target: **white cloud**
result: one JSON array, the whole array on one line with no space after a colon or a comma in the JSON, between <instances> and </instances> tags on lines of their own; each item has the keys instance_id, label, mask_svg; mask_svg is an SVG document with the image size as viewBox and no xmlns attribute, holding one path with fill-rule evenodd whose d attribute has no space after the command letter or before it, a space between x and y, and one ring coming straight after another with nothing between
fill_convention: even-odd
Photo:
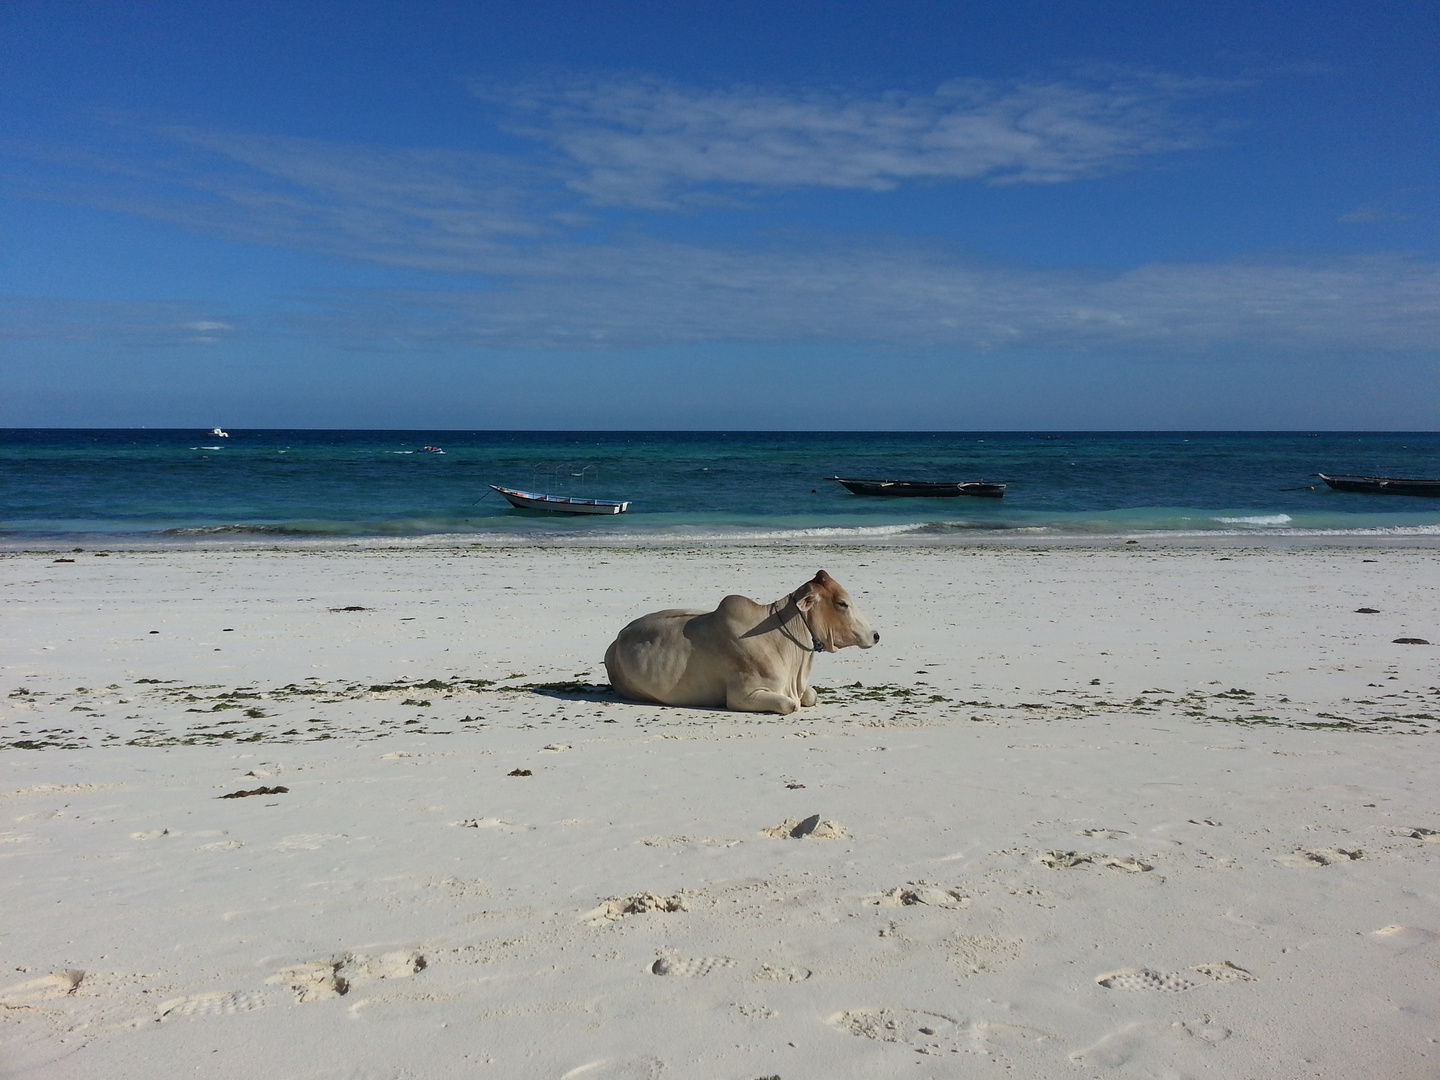
<instances>
[{"instance_id":1,"label":"white cloud","mask_svg":"<svg viewBox=\"0 0 1440 1080\"><path fill-rule=\"evenodd\" d=\"M187 171L185 182L256 211L292 215L300 227L311 221L376 240L390 233L402 244L421 231L467 238L471 243L537 237L548 231L536 213L532 192L539 172L507 157L443 149L366 147L307 139L254 136L176 127L161 134L225 158L250 170L246 173L222 172L212 178L205 172Z\"/></svg>"},{"instance_id":2,"label":"white cloud","mask_svg":"<svg viewBox=\"0 0 1440 1080\"><path fill-rule=\"evenodd\" d=\"M1440 265L1406 258L1349 258L1301 262L1158 264L1114 274L1015 270L976 266L935 251L894 247L798 252L731 251L648 243L622 248L559 247L531 252L503 289L389 294L369 302L346 299L323 316L324 331L363 341L454 342L497 347L562 348L660 346L715 341L863 343L906 348L944 347L968 351L1045 350L1075 352L1128 351L1163 359L1193 359L1237 351L1291 356L1432 350L1440 335Z\"/></svg>"},{"instance_id":3,"label":"white cloud","mask_svg":"<svg viewBox=\"0 0 1440 1080\"><path fill-rule=\"evenodd\" d=\"M223 340L213 335L235 331L232 323L195 317L195 312L180 304L158 302L94 301L30 297L0 297L0 341L21 342L58 342L145 347L162 347L180 344L208 344Z\"/></svg>"},{"instance_id":4,"label":"white cloud","mask_svg":"<svg viewBox=\"0 0 1440 1080\"><path fill-rule=\"evenodd\" d=\"M147 134L103 154L60 147L4 144L12 157L51 167L46 173L31 169L15 177L14 193L152 217L198 231L247 242L316 251L426 269L467 272L484 253L554 234L562 225L546 216L564 191L552 175L515 160L471 152L414 148L384 148L176 127Z\"/></svg>"},{"instance_id":5,"label":"white cloud","mask_svg":"<svg viewBox=\"0 0 1440 1080\"><path fill-rule=\"evenodd\" d=\"M516 132L551 144L582 171L571 184L598 203L656 208L714 195L713 188L818 187L887 190L904 181L984 179L994 183L1054 183L1117 171L1141 157L1195 147L1208 141L1198 125L1176 111L1181 100L1230 87L1215 81L1114 73L1108 80L1011 82L971 79L950 81L931 93L892 92L869 94L741 87L708 90L652 79L572 81L517 90L476 89L480 95L509 104L521 118Z\"/></svg>"},{"instance_id":6,"label":"white cloud","mask_svg":"<svg viewBox=\"0 0 1440 1080\"><path fill-rule=\"evenodd\" d=\"M675 344L706 341L827 342L985 350L1131 350L1158 358L1195 357L1232 350L1284 354L1432 349L1440 338L1440 269L1432 259L1389 257L1156 264L1116 273L1029 270L981 265L941 246L788 242L783 248L670 243L632 235L608 239L596 231L579 243L574 230L592 227L555 172L500 158L465 152L376 148L181 129L172 131L166 154L148 147L104 160L68 161L69 172L45 185L45 195L149 216L215 235L431 272L482 275L489 288L306 299L292 306L288 331L339 335L358 347L443 341L502 347L560 348ZM208 339L232 328L209 312L91 306L48 312L32 304L2 334L171 343L178 326ZM870 99L855 106L855 121L831 99L798 110L791 132L835 116L840 143L890 117L905 135L885 166L851 173L855 183L886 182L940 165L921 152L915 130L936 130L959 110L914 106L921 120L906 128L904 100L884 112ZM1107 160L1102 126L1074 142L1092 149L1066 159L1071 170ZM651 193L674 182L679 167L646 165L630 175ZM1164 122L1146 144L1137 120L1120 146L1157 145L1176 136ZM721 127L736 128L736 101L723 95L712 102ZM1086 112L1065 95L1050 124ZM783 153L752 164L755 177L773 176ZM816 159L797 155L792 176L811 175ZM640 115L653 113L653 96L641 96ZM1024 168L1038 168L1038 149Z\"/></svg>"}]
</instances>

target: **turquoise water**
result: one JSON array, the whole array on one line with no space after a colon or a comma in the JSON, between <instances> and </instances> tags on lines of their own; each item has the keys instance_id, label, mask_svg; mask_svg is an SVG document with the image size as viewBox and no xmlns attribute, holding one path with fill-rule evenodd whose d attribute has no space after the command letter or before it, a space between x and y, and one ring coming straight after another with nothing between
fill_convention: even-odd
<instances>
[{"instance_id":1,"label":"turquoise water","mask_svg":"<svg viewBox=\"0 0 1440 1080\"><path fill-rule=\"evenodd\" d=\"M233 430L223 439L195 430L8 430L0 431L0 537L10 548L38 541L143 539L179 543L228 539L483 536L542 539L588 535L608 539L846 536L1128 535L1138 533L1322 533L1440 535L1440 500L1330 492L1313 475L1316 471L1440 477L1440 433L846 433L322 431ZM884 499L853 496L825 477L835 474L867 478L992 480L1010 484L1005 499ZM632 501L631 512L617 517L577 518L514 510L487 489L490 483L554 493Z\"/></svg>"}]
</instances>

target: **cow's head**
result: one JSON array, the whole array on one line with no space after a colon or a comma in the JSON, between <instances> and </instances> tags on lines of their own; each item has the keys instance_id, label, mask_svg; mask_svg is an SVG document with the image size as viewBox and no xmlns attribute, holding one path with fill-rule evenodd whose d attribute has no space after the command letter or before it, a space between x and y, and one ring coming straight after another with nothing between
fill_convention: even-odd
<instances>
[{"instance_id":1,"label":"cow's head","mask_svg":"<svg viewBox=\"0 0 1440 1080\"><path fill-rule=\"evenodd\" d=\"M815 636L824 645L824 651L833 652L848 646L857 646L867 649L878 643L880 637L844 589L823 570L791 594L791 598L805 617Z\"/></svg>"}]
</instances>

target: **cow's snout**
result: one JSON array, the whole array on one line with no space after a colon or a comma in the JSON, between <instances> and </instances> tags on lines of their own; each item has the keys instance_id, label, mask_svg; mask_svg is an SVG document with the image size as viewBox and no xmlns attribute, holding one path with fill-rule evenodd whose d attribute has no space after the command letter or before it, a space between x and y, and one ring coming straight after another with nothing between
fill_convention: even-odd
<instances>
[{"instance_id":1,"label":"cow's snout","mask_svg":"<svg viewBox=\"0 0 1440 1080\"><path fill-rule=\"evenodd\" d=\"M851 642L862 649L869 649L879 642L880 636L867 622L863 622L859 625L852 628Z\"/></svg>"}]
</instances>

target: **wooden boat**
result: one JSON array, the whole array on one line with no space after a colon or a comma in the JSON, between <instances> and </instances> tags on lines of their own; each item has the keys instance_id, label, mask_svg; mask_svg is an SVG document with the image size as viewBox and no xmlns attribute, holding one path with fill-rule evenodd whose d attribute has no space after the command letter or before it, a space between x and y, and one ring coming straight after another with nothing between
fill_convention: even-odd
<instances>
[{"instance_id":1,"label":"wooden boat","mask_svg":"<svg viewBox=\"0 0 1440 1080\"><path fill-rule=\"evenodd\" d=\"M1440 497L1440 480L1383 477L1316 473L1332 489L1340 491L1382 494Z\"/></svg>"},{"instance_id":2,"label":"wooden boat","mask_svg":"<svg viewBox=\"0 0 1440 1080\"><path fill-rule=\"evenodd\" d=\"M834 476L827 478L839 483L854 494L901 497L944 497L971 496L995 498L1003 497L1006 490L1006 484L981 481L963 482L941 482L855 479Z\"/></svg>"},{"instance_id":3,"label":"wooden boat","mask_svg":"<svg viewBox=\"0 0 1440 1080\"><path fill-rule=\"evenodd\" d=\"M619 514L628 511L629 502L578 498L522 491L492 484L490 488L503 496L513 507L565 514Z\"/></svg>"}]
</instances>

